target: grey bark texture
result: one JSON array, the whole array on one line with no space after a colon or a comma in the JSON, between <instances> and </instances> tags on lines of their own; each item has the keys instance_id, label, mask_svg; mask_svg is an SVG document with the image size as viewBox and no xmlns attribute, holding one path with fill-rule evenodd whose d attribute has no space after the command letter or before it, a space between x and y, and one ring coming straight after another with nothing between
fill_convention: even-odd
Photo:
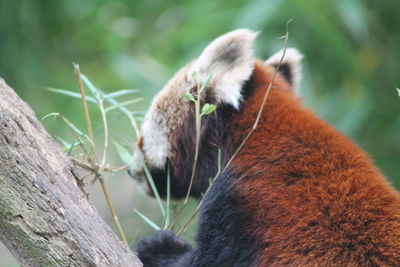
<instances>
[{"instance_id":1,"label":"grey bark texture","mask_svg":"<svg viewBox=\"0 0 400 267\"><path fill-rule=\"evenodd\" d=\"M0 78L0 241L4 243L19 262L24 266L143 266L127 246L121 242L98 214L94 207L89 204L85 195L76 184L74 168L70 160L61 150L37 119L31 108L17 96L15 92Z\"/></svg>"}]
</instances>

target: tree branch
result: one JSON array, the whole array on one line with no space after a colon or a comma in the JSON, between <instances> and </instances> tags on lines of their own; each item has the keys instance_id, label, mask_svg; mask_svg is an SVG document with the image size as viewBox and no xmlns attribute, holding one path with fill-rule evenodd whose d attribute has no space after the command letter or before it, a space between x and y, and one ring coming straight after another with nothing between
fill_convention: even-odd
<instances>
[{"instance_id":1,"label":"tree branch","mask_svg":"<svg viewBox=\"0 0 400 267\"><path fill-rule=\"evenodd\" d=\"M75 171L70 159L65 155L36 118L34 113L29 106L18 97L15 92L0 78L0 241L4 243L20 263L25 266L142 266L140 262L127 246L119 240L93 207L88 202L86 197L77 184Z\"/></svg>"}]
</instances>

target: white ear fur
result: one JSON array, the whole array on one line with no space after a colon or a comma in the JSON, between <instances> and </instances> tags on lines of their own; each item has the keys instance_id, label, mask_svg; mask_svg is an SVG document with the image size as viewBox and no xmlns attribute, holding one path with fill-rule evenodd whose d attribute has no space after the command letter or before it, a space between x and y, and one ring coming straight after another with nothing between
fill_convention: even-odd
<instances>
[{"instance_id":1,"label":"white ear fur","mask_svg":"<svg viewBox=\"0 0 400 267\"><path fill-rule=\"evenodd\" d=\"M281 72L286 80L291 84L294 91L297 92L299 87L302 76L302 68L301 61L303 56L297 49L293 48L288 48L286 51L285 56L282 61L281 66ZM265 61L266 64L276 67L278 66L282 57L283 49L275 54Z\"/></svg>"},{"instance_id":2,"label":"white ear fur","mask_svg":"<svg viewBox=\"0 0 400 267\"><path fill-rule=\"evenodd\" d=\"M240 29L228 33L217 38L204 49L199 58L195 61L190 69L188 74L196 73L196 77L200 82L204 81L207 77L211 76L209 87L214 91L217 101L231 104L238 110L241 97L241 88L243 84L250 76L254 67L253 50L253 43L258 33L245 29Z\"/></svg>"}]
</instances>

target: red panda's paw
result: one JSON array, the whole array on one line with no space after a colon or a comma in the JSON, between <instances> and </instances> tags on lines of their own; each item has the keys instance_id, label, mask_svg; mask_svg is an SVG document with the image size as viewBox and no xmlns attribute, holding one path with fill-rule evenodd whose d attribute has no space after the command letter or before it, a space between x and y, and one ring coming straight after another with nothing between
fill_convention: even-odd
<instances>
[{"instance_id":1,"label":"red panda's paw","mask_svg":"<svg viewBox=\"0 0 400 267\"><path fill-rule=\"evenodd\" d=\"M145 267L168 266L173 266L183 255L192 250L191 245L170 231L160 231L152 236L144 238L137 242L133 249L138 257L141 261Z\"/></svg>"}]
</instances>

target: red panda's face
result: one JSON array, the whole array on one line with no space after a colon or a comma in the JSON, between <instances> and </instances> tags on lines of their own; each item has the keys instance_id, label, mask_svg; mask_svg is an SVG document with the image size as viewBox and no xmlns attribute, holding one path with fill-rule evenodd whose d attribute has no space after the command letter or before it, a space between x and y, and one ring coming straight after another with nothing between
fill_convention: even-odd
<instances>
[{"instance_id":1,"label":"red panda's face","mask_svg":"<svg viewBox=\"0 0 400 267\"><path fill-rule=\"evenodd\" d=\"M158 94L154 99L144 119L141 129L141 137L138 143L138 150L135 154L137 166L131 170L131 174L136 180L146 181L143 163L144 161L161 195L166 191L166 175L167 163L173 166L171 170L192 169L192 163L188 163L187 166L180 166L176 159L184 157L193 158L193 155L184 155L188 151L184 146L193 146L193 142L188 142L177 145L181 139L188 138L189 134L193 141L196 133L189 129L185 129L188 125L187 121L194 118L193 109L194 103L184 98L183 93L190 93L196 97L196 87L207 79L209 80L206 89L200 94L200 99L205 101L211 100L217 107L222 105L228 106L234 111L239 111L242 99L242 87L245 81L249 79L254 67L253 42L257 34L248 30L243 29L228 33L218 38L208 45L198 58L193 60L180 70L174 76ZM184 191L187 187L190 171L183 177L172 177L172 183L179 183ZM280 59L279 53L266 61L270 65L277 65ZM297 51L293 51L295 60L299 61L301 57ZM147 192L151 194L151 190L147 187ZM175 195L179 198L183 193ZM170 188L177 188L173 184ZM292 79L297 79L293 75Z\"/></svg>"},{"instance_id":2,"label":"red panda's face","mask_svg":"<svg viewBox=\"0 0 400 267\"><path fill-rule=\"evenodd\" d=\"M171 138L175 130L182 127L183 120L190 109L190 104L182 97L183 93L189 91L195 84L188 74L189 64L179 71L155 97L144 119L141 129L141 136L137 145L138 149L134 155L136 164L138 165L136 169L131 170L131 175L137 180L144 182L147 180L145 175L143 163L145 163L153 178L158 185L162 182L162 184L166 184L166 167L168 159L171 158ZM151 195L151 191L148 186L145 191Z\"/></svg>"}]
</instances>

